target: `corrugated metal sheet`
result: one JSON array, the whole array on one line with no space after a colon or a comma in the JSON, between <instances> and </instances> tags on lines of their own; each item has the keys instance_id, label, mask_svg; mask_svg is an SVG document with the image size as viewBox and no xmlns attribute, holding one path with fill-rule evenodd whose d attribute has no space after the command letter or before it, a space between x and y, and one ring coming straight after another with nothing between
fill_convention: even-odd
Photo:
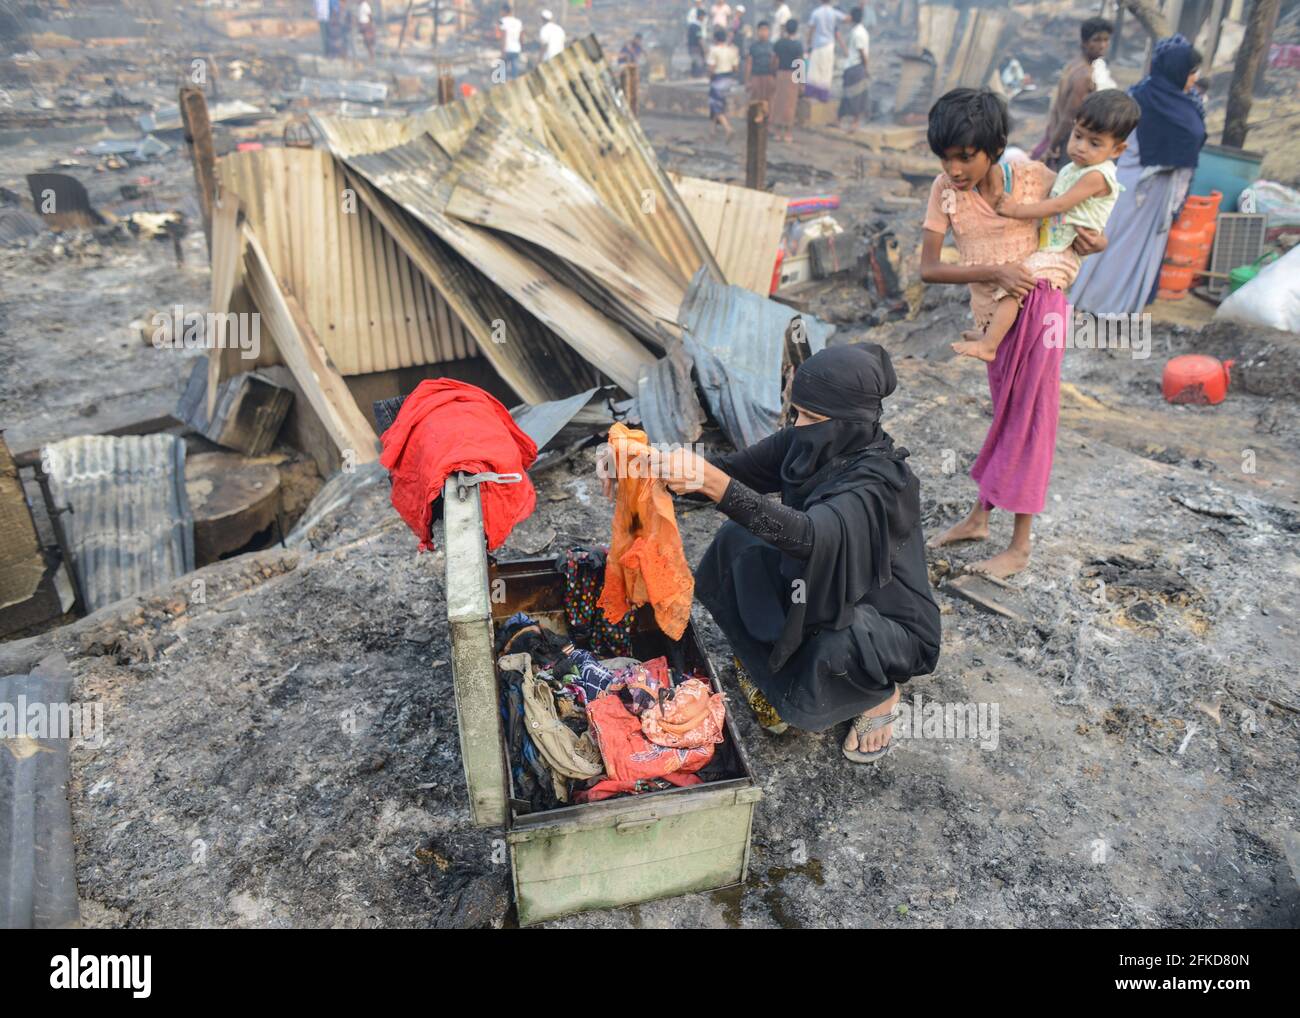
<instances>
[{"instance_id":1,"label":"corrugated metal sheet","mask_svg":"<svg viewBox=\"0 0 1300 1018\"><path fill-rule=\"evenodd\" d=\"M528 133L589 184L617 216L646 239L686 280L704 265L717 280L723 278L715 257L659 163L637 119L631 116L594 36L580 39L526 75L454 103L417 114L402 124L364 125L335 118L313 117L321 127L326 120L335 125L327 132L333 152L345 158L393 147L427 131L452 157L458 154L489 105L503 115L516 129Z\"/></svg>"},{"instance_id":2,"label":"corrugated metal sheet","mask_svg":"<svg viewBox=\"0 0 1300 1018\"><path fill-rule=\"evenodd\" d=\"M610 321L546 270L491 232L445 215L444 211L450 191L450 159L428 135L411 142L376 153L348 157L347 165L431 231L481 276L481 283L492 282L529 314L502 313L488 343L482 345L485 356L528 403L567 396L590 386L596 381L582 363L585 359L629 392L635 386L638 367L654 358L627 330ZM534 386L531 393L515 382L520 378ZM327 138L332 138L330 125L321 123ZM555 343L551 333L558 335L565 343ZM532 394L544 389L540 398Z\"/></svg>"},{"instance_id":3,"label":"corrugated metal sheet","mask_svg":"<svg viewBox=\"0 0 1300 1018\"><path fill-rule=\"evenodd\" d=\"M667 262L643 239L644 235L614 214L586 181L528 135L512 127L498 111L486 110L451 166L451 177L456 181L447 205L448 215L522 238L591 275L625 309L618 318L635 322L634 334L662 348L676 335L675 316L685 294L687 278Z\"/></svg>"},{"instance_id":4,"label":"corrugated metal sheet","mask_svg":"<svg viewBox=\"0 0 1300 1018\"><path fill-rule=\"evenodd\" d=\"M599 387L594 388L565 399L538 405L529 405L511 409L512 416L519 428L535 442L539 452L581 411L598 391Z\"/></svg>"},{"instance_id":5,"label":"corrugated metal sheet","mask_svg":"<svg viewBox=\"0 0 1300 1018\"><path fill-rule=\"evenodd\" d=\"M700 273L695 276L678 318L685 331L685 345L692 358L709 410L737 449L742 448L773 433L778 428L782 402L782 373L785 360L785 335L793 318L802 318L804 335L811 354L822 349L835 327L811 316L795 313L791 308L738 287L716 284Z\"/></svg>"},{"instance_id":6,"label":"corrugated metal sheet","mask_svg":"<svg viewBox=\"0 0 1300 1018\"><path fill-rule=\"evenodd\" d=\"M672 180L718 262L727 281L764 296L769 295L778 251L786 222L788 199L768 192L699 178L670 174Z\"/></svg>"},{"instance_id":7,"label":"corrugated metal sheet","mask_svg":"<svg viewBox=\"0 0 1300 1018\"><path fill-rule=\"evenodd\" d=\"M412 142L431 132L431 127L442 122L439 118L451 107L436 107L433 109L398 117L349 118L313 112L309 114L311 120L321 132L331 153L345 162L356 156L371 154ZM483 104L483 93L477 93L474 99ZM473 121L468 126L472 129Z\"/></svg>"},{"instance_id":8,"label":"corrugated metal sheet","mask_svg":"<svg viewBox=\"0 0 1300 1018\"><path fill-rule=\"evenodd\" d=\"M582 383L593 384L597 378L596 372L529 314L497 284L406 211L371 185L360 173L348 169L347 180L406 253L436 287L475 340L477 348L519 397L533 403L566 396Z\"/></svg>"},{"instance_id":9,"label":"corrugated metal sheet","mask_svg":"<svg viewBox=\"0 0 1300 1018\"><path fill-rule=\"evenodd\" d=\"M185 444L175 435L157 434L142 436L81 436L42 447L42 461L56 506L70 509L62 517L88 611L94 610L119 599L156 588L194 569L193 521L185 488Z\"/></svg>"},{"instance_id":10,"label":"corrugated metal sheet","mask_svg":"<svg viewBox=\"0 0 1300 1018\"><path fill-rule=\"evenodd\" d=\"M639 420L650 441L658 443L693 443L700 437L705 419L691 376L693 361L680 342L671 347L666 355L642 373L631 415Z\"/></svg>"},{"instance_id":11,"label":"corrugated metal sheet","mask_svg":"<svg viewBox=\"0 0 1300 1018\"><path fill-rule=\"evenodd\" d=\"M349 192L344 173L329 153L313 149L281 148L230 154L217 163L223 189L237 194L275 273L295 296L339 371L345 376L468 358L477 352L475 343L446 302L359 199Z\"/></svg>"},{"instance_id":12,"label":"corrugated metal sheet","mask_svg":"<svg viewBox=\"0 0 1300 1018\"><path fill-rule=\"evenodd\" d=\"M68 737L37 738L26 732L0 741L0 929L61 929L80 926L73 840L67 792L70 775ZM53 717L71 702L72 677L62 653L44 658L29 674L0 677L0 709L23 724L27 721L25 708L40 704Z\"/></svg>"}]
</instances>

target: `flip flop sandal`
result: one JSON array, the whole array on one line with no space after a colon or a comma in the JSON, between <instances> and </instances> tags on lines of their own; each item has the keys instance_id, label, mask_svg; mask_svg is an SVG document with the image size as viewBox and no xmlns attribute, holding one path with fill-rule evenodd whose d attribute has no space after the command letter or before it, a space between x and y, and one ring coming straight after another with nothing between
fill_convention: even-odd
<instances>
[{"instance_id":1,"label":"flip flop sandal","mask_svg":"<svg viewBox=\"0 0 1300 1018\"><path fill-rule=\"evenodd\" d=\"M887 727L899 717L896 711L886 715L870 718L860 715L853 720L852 726L861 746L870 732ZM882 748L872 752L852 751L842 748L843 755L853 763L870 763L883 758L892 751L894 744L892 740Z\"/></svg>"}]
</instances>

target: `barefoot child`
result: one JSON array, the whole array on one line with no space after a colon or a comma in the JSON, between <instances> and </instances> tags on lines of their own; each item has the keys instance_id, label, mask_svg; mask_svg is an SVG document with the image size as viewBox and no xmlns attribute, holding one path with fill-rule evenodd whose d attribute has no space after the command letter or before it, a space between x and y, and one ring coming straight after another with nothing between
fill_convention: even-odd
<instances>
[{"instance_id":1,"label":"barefoot child","mask_svg":"<svg viewBox=\"0 0 1300 1018\"><path fill-rule=\"evenodd\" d=\"M1014 534L1007 550L968 568L1002 578L1022 570L1029 562L1032 519L1043 509L1053 459L1059 409L1059 378L1063 348L1044 341L1047 328L1058 328L1066 313L1065 294L1032 274L1023 264L1038 248L1038 231L1034 222L998 216L994 205L1007 200L1021 206L1046 199L1054 176L1042 163L1024 162L1003 166L998 161L1006 147L1009 125L1006 102L987 89L958 88L942 96L930 111L928 141L944 168L934 181L923 225L921 276L926 283L969 284L973 317L980 330L988 327L1002 293L1024 298L1024 307L993 362L987 368L994 419L970 474L979 486L979 498L967 517L932 542L932 546L988 538L990 512L996 507L1015 514ZM1083 256L1105 248L1104 237L1085 227L1077 227L1075 250ZM952 231L960 264L945 264L940 255L947 232Z\"/></svg>"},{"instance_id":2,"label":"barefoot child","mask_svg":"<svg viewBox=\"0 0 1300 1018\"><path fill-rule=\"evenodd\" d=\"M1082 104L1066 149L1071 160L1059 173L1046 201L1017 204L1003 194L995 208L1001 217L1022 220L1041 220L1038 250L1023 262L1035 279L1043 279L1063 291L1068 289L1077 275L1082 261L1072 248L1079 226L1103 231L1122 186L1117 181L1115 160L1125 149L1128 136L1136 126L1141 112L1137 102L1121 90L1109 89L1092 93ZM964 333L965 340L951 345L957 353L993 363L999 346L1014 324L1020 309L1020 299L1006 291L999 291L993 318L983 333Z\"/></svg>"}]
</instances>

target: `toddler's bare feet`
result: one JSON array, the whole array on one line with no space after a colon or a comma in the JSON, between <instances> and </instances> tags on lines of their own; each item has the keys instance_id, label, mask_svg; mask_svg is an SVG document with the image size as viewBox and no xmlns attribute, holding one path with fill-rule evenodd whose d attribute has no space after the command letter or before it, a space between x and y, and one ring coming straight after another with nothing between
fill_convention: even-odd
<instances>
[{"instance_id":1,"label":"toddler's bare feet","mask_svg":"<svg viewBox=\"0 0 1300 1018\"><path fill-rule=\"evenodd\" d=\"M972 357L991 364L996 358L997 346L991 348L982 340L977 341L963 341L951 343L951 348L959 355Z\"/></svg>"}]
</instances>

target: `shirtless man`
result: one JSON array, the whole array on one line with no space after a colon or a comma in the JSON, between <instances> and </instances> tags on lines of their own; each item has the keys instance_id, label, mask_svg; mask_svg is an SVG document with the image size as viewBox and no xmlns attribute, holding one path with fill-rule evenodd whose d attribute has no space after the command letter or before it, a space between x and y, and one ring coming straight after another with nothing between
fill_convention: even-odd
<instances>
[{"instance_id":1,"label":"shirtless man","mask_svg":"<svg viewBox=\"0 0 1300 1018\"><path fill-rule=\"evenodd\" d=\"M1069 158L1065 149L1080 106L1090 93L1096 89L1092 68L1093 62L1106 56L1114 26L1104 18L1090 18L1081 25L1081 51L1063 69L1050 112L1044 137L1031 157L1041 160L1053 170L1059 170Z\"/></svg>"}]
</instances>

